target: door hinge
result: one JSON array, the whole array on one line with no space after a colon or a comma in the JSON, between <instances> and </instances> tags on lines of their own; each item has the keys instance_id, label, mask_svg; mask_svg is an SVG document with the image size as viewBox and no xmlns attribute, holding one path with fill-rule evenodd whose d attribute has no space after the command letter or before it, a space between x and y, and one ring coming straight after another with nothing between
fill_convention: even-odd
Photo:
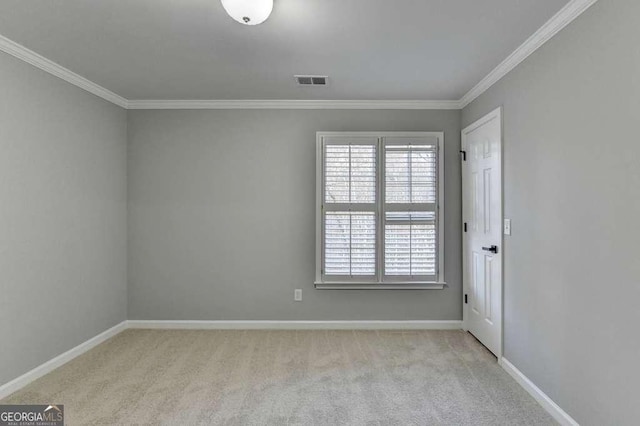
<instances>
[{"instance_id":1,"label":"door hinge","mask_svg":"<svg viewBox=\"0 0 640 426\"><path fill-rule=\"evenodd\" d=\"M467 230L467 224L465 221L464 226L464 231L466 234Z\"/></svg>"},{"instance_id":2,"label":"door hinge","mask_svg":"<svg viewBox=\"0 0 640 426\"><path fill-rule=\"evenodd\" d=\"M462 155L462 161L466 161L466 151L462 150L460 152Z\"/></svg>"},{"instance_id":3,"label":"door hinge","mask_svg":"<svg viewBox=\"0 0 640 426\"><path fill-rule=\"evenodd\" d=\"M464 296L464 303L467 304L468 304L468 296L466 293Z\"/></svg>"}]
</instances>

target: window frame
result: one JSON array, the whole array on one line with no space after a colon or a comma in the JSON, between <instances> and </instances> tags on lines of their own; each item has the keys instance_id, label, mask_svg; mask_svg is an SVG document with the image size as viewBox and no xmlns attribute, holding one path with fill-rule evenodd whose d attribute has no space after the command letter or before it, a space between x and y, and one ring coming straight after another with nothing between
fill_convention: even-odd
<instances>
[{"instance_id":1,"label":"window frame","mask_svg":"<svg viewBox=\"0 0 640 426\"><path fill-rule=\"evenodd\" d=\"M315 288L322 289L442 289L446 286L444 274L444 151L444 132L316 132L316 255ZM384 248L385 190L384 143L386 139L394 140L393 144L404 138L434 138L437 152L437 169L436 204L435 209L436 219L437 262L436 281L426 281L417 279L392 277L385 279L384 274ZM343 139L351 140L376 138L376 201L375 205L376 237L376 273L372 279L360 277L337 276L326 280L323 273L324 253L324 227L325 193L324 170L325 139Z\"/></svg>"}]
</instances>

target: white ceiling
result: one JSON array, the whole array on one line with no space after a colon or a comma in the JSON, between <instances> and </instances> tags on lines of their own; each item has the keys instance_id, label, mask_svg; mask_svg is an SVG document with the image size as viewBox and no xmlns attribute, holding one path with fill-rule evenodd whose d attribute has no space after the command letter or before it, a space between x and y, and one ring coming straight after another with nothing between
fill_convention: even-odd
<instances>
[{"instance_id":1,"label":"white ceiling","mask_svg":"<svg viewBox=\"0 0 640 426\"><path fill-rule=\"evenodd\" d=\"M227 15L218 0L0 0L0 34L30 49L127 99L321 99L384 100L459 99L569 1L565 0L275 0L273 14L264 24L251 27L238 24ZM327 88L297 87L293 74L319 74L331 77Z\"/></svg>"}]
</instances>

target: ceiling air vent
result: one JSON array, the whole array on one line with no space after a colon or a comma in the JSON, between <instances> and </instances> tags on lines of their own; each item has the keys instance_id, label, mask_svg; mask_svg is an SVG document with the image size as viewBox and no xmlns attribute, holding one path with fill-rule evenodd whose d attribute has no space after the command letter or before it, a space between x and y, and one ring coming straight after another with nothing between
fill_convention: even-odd
<instances>
[{"instance_id":1,"label":"ceiling air vent","mask_svg":"<svg viewBox=\"0 0 640 426\"><path fill-rule=\"evenodd\" d=\"M298 85L303 86L326 86L328 82L328 76L304 75L294 75L295 78Z\"/></svg>"}]
</instances>

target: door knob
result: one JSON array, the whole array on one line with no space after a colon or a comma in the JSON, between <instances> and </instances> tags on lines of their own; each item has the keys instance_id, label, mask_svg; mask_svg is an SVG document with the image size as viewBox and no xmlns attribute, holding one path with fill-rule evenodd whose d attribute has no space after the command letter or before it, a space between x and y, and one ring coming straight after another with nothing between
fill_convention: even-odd
<instances>
[{"instance_id":1,"label":"door knob","mask_svg":"<svg viewBox=\"0 0 640 426\"><path fill-rule=\"evenodd\" d=\"M498 247L496 245L492 245L489 247L482 247L482 250L488 251L493 253L496 254L498 253Z\"/></svg>"}]
</instances>

